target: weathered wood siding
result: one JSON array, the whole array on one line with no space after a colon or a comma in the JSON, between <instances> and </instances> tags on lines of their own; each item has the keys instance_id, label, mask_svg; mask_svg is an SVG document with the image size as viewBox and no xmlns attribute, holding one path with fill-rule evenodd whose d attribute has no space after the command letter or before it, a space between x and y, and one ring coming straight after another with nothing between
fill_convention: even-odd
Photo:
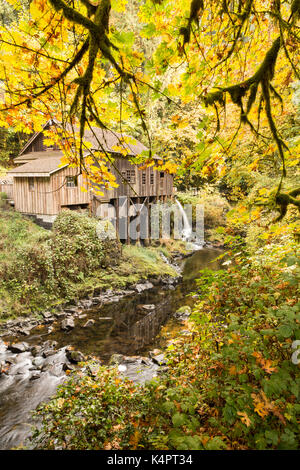
<instances>
[{"instance_id":1,"label":"weathered wood siding","mask_svg":"<svg viewBox=\"0 0 300 470\"><path fill-rule=\"evenodd\" d=\"M79 170L72 168L65 168L53 174L49 177L36 177L32 178L24 177L14 177L14 195L15 209L23 213L32 214L55 215L59 213L64 206L68 206L85 204L89 204L90 200L90 196L89 192L83 192L80 188L85 186L82 180L82 176L78 177L78 187L66 187L66 176L75 176ZM29 184L30 180L34 180L34 189L31 190Z\"/></svg>"},{"instance_id":2,"label":"weathered wood siding","mask_svg":"<svg viewBox=\"0 0 300 470\"><path fill-rule=\"evenodd\" d=\"M7 198L13 199L13 184L5 184L7 183L1 184L0 182L0 192L6 193L5 194L9 197Z\"/></svg>"},{"instance_id":3,"label":"weathered wood siding","mask_svg":"<svg viewBox=\"0 0 300 470\"><path fill-rule=\"evenodd\" d=\"M30 191L29 184L29 177L18 177L14 179L14 195L15 209L20 212L28 214L42 214L55 215L56 213L53 208L51 190L50 177L37 177L33 178L34 184L34 189Z\"/></svg>"},{"instance_id":4,"label":"weathered wood siding","mask_svg":"<svg viewBox=\"0 0 300 470\"><path fill-rule=\"evenodd\" d=\"M104 190L100 188L100 191L104 193L104 196L97 195L98 199L107 201L108 200L117 198L121 196L137 197L156 196L164 195L169 196L173 194L173 177L166 173L162 173L155 170L151 167L144 169L132 164L124 158L116 158L114 163L116 168L111 168L111 172L116 176L116 182L119 186L111 190ZM124 183L123 176L127 181L128 179L130 184Z\"/></svg>"},{"instance_id":5,"label":"weathered wood siding","mask_svg":"<svg viewBox=\"0 0 300 470\"><path fill-rule=\"evenodd\" d=\"M14 193L15 209L23 213L33 214L56 215L65 207L90 204L93 194L95 194L99 203L123 196L128 196L132 198L138 197L155 196L168 196L172 195L173 189L173 176L157 171L152 168L140 169L123 158L116 158L115 165L117 169L111 168L112 173L116 175L116 181L120 186L111 190L106 190L100 189L104 194L99 196L96 191L91 191L81 175L78 176L78 185L75 187L67 187L66 182L67 176L77 176L79 169L69 167L58 170L49 177L14 177ZM30 180L34 180L34 189L30 189ZM130 180L130 185L123 182L123 177ZM82 191L83 187L87 191Z\"/></svg>"},{"instance_id":6,"label":"weathered wood siding","mask_svg":"<svg viewBox=\"0 0 300 470\"><path fill-rule=\"evenodd\" d=\"M44 139L48 138L42 134L44 133L42 131L40 134L36 135L36 137L30 143L23 152L24 156L28 153L35 152L45 151L49 148L44 144ZM44 131L48 130L51 126L48 124L44 127ZM52 148L58 150L58 146L54 146L50 148ZM31 139L34 135L36 134L32 134Z\"/></svg>"},{"instance_id":7,"label":"weathered wood siding","mask_svg":"<svg viewBox=\"0 0 300 470\"><path fill-rule=\"evenodd\" d=\"M66 180L67 176L77 176L78 174L78 168L68 167L54 173L51 177L52 196L55 213L59 213L62 208L67 206L78 205L82 205L89 204L91 196L87 185L84 181L82 175L78 175L78 187L66 187ZM87 190L87 192L83 192L82 188Z\"/></svg>"}]
</instances>

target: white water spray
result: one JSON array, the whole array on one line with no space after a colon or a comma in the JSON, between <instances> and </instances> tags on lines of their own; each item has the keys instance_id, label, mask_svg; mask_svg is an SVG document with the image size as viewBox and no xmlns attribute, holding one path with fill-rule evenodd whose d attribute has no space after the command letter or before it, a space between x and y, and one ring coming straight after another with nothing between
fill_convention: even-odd
<instances>
[{"instance_id":1,"label":"white water spray","mask_svg":"<svg viewBox=\"0 0 300 470\"><path fill-rule=\"evenodd\" d=\"M178 206L183 219L183 221L182 240L189 242L190 246L190 249L195 250L199 250L203 248L203 242L199 244L199 239L197 242L196 236L192 237L193 230L186 213L181 203L176 199L175 198L176 203Z\"/></svg>"},{"instance_id":2,"label":"white water spray","mask_svg":"<svg viewBox=\"0 0 300 470\"><path fill-rule=\"evenodd\" d=\"M192 228L189 222L186 212L185 212L183 207L180 202L176 199L175 200L178 206L183 219L183 226L182 235L182 239L188 242L192 234Z\"/></svg>"}]
</instances>

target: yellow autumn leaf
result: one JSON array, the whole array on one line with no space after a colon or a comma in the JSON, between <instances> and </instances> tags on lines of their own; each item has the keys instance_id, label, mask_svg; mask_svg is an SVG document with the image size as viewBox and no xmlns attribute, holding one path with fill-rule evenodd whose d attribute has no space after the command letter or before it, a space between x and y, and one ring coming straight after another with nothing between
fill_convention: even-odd
<instances>
[{"instance_id":1,"label":"yellow autumn leaf","mask_svg":"<svg viewBox=\"0 0 300 470\"><path fill-rule=\"evenodd\" d=\"M250 427L252 423L251 422L251 421L246 412L237 412L237 414L242 418L240 418L243 423L244 424L248 427Z\"/></svg>"}]
</instances>

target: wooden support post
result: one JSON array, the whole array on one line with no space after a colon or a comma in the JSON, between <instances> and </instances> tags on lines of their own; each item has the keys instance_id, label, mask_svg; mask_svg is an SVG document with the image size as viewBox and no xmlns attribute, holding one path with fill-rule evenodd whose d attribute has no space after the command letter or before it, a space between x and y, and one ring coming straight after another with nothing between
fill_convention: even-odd
<instances>
[{"instance_id":1,"label":"wooden support post","mask_svg":"<svg viewBox=\"0 0 300 470\"><path fill-rule=\"evenodd\" d=\"M151 236L151 205L149 202L149 197L147 197L147 200L145 204L147 209L147 226L146 230L147 236L148 244L150 244Z\"/></svg>"},{"instance_id":2,"label":"wooden support post","mask_svg":"<svg viewBox=\"0 0 300 470\"><path fill-rule=\"evenodd\" d=\"M127 245L130 245L130 226L129 228L130 222L130 218L129 214L130 206L130 197L127 197L127 236L126 241Z\"/></svg>"},{"instance_id":3,"label":"wooden support post","mask_svg":"<svg viewBox=\"0 0 300 470\"><path fill-rule=\"evenodd\" d=\"M116 225L116 229L117 237L120 238L119 229L120 228L119 225L119 200L117 197L115 200L115 209Z\"/></svg>"},{"instance_id":4,"label":"wooden support post","mask_svg":"<svg viewBox=\"0 0 300 470\"><path fill-rule=\"evenodd\" d=\"M140 243L140 237L141 227L140 210L140 199L138 196L137 201L137 203L139 208L137 212L137 217L139 217L139 221L137 233L137 240L136 240L139 245Z\"/></svg>"}]
</instances>

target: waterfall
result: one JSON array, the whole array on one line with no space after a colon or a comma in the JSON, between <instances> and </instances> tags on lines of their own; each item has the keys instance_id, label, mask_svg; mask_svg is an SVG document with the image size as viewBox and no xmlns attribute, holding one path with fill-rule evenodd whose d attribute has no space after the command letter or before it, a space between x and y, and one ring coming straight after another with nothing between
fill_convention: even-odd
<instances>
[{"instance_id":1,"label":"waterfall","mask_svg":"<svg viewBox=\"0 0 300 470\"><path fill-rule=\"evenodd\" d=\"M183 224L182 239L188 241L190 238L192 234L192 228L189 222L186 212L185 212L183 207L180 202L176 199L175 200L179 208L181 214L183 218Z\"/></svg>"},{"instance_id":2,"label":"waterfall","mask_svg":"<svg viewBox=\"0 0 300 470\"><path fill-rule=\"evenodd\" d=\"M175 198L175 200L178 206L183 219L183 221L182 240L189 242L188 245L190 250L199 250L203 248L203 241L198 240L194 233L194 236L193 233L192 227L189 221L186 213L181 203Z\"/></svg>"}]
</instances>

